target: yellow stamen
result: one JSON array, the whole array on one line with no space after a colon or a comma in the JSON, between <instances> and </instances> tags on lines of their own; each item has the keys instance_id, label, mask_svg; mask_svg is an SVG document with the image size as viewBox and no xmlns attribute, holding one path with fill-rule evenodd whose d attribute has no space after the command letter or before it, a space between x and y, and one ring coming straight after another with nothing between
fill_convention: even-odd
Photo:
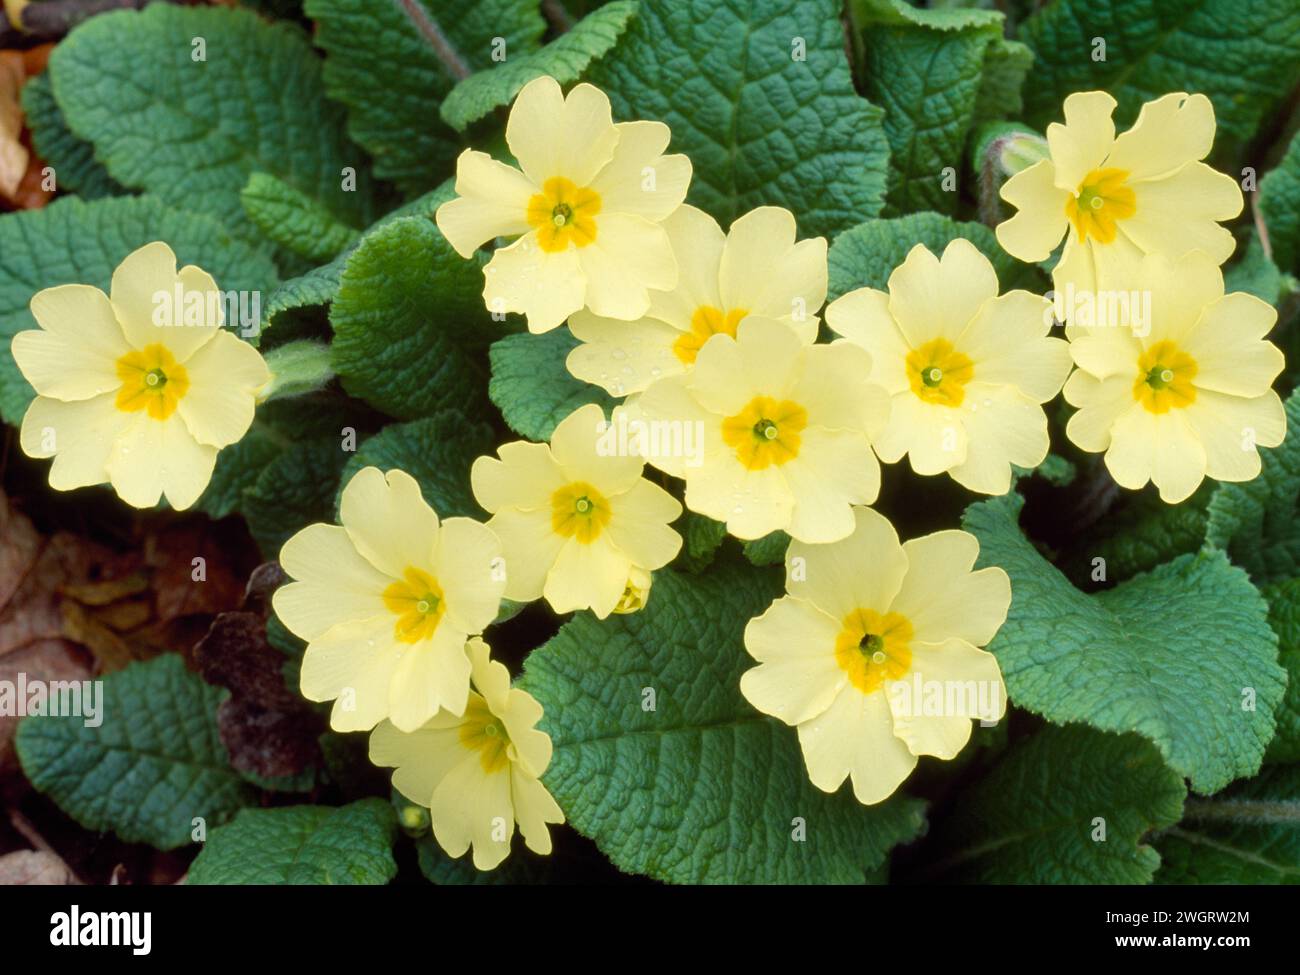
<instances>
[{"instance_id":1,"label":"yellow stamen","mask_svg":"<svg viewBox=\"0 0 1300 975\"><path fill-rule=\"evenodd\" d=\"M552 531L566 538L573 537L583 544L589 544L600 536L612 517L612 509L607 499L591 485L584 482L573 482L554 492L551 499L552 513Z\"/></svg>"},{"instance_id":2,"label":"yellow stamen","mask_svg":"<svg viewBox=\"0 0 1300 975\"><path fill-rule=\"evenodd\" d=\"M774 465L780 466L797 457L801 444L801 434L809 422L806 409L791 400L779 401L767 396L756 396L739 413L724 420L721 432L724 442L735 449L737 458L748 470L762 470Z\"/></svg>"},{"instance_id":3,"label":"yellow stamen","mask_svg":"<svg viewBox=\"0 0 1300 975\"><path fill-rule=\"evenodd\" d=\"M910 352L906 359L907 372L912 392L926 402L953 407L960 406L964 398L964 387L972 379L974 372L973 363L966 355L956 351L952 343L942 338L937 338Z\"/></svg>"},{"instance_id":4,"label":"yellow stamen","mask_svg":"<svg viewBox=\"0 0 1300 975\"><path fill-rule=\"evenodd\" d=\"M1118 221L1132 216L1136 210L1136 197L1134 191L1127 185L1128 171L1116 168L1092 170L1083 179L1076 195L1066 200L1065 212L1077 232L1079 244L1091 237L1100 243L1111 243L1116 237Z\"/></svg>"},{"instance_id":5,"label":"yellow stamen","mask_svg":"<svg viewBox=\"0 0 1300 975\"><path fill-rule=\"evenodd\" d=\"M504 770L509 766L508 748L510 740L504 724L491 712L486 702L480 695L471 693L459 730L459 742L470 750L479 752L481 766L486 773L490 774Z\"/></svg>"},{"instance_id":6,"label":"yellow stamen","mask_svg":"<svg viewBox=\"0 0 1300 975\"><path fill-rule=\"evenodd\" d=\"M845 617L835 645L836 661L848 676L850 682L866 695L881 689L885 680L898 680L910 671L912 659L910 645L913 635L913 626L906 617L898 613L881 614L868 608L858 608Z\"/></svg>"},{"instance_id":7,"label":"yellow stamen","mask_svg":"<svg viewBox=\"0 0 1300 975\"><path fill-rule=\"evenodd\" d=\"M590 188L582 188L562 176L546 179L541 192L532 196L528 205L526 217L530 226L536 229L539 244L542 250L549 253L565 251L570 244L581 249L596 240L597 226L594 218L600 213L602 207L601 196Z\"/></svg>"},{"instance_id":8,"label":"yellow stamen","mask_svg":"<svg viewBox=\"0 0 1300 975\"><path fill-rule=\"evenodd\" d=\"M116 361L116 371L123 384L116 397L115 406L124 413L145 410L152 419L164 420L172 415L189 388L188 372L177 361L169 349L160 343L153 343L140 350L132 350Z\"/></svg>"},{"instance_id":9,"label":"yellow stamen","mask_svg":"<svg viewBox=\"0 0 1300 975\"><path fill-rule=\"evenodd\" d=\"M1190 405L1196 399L1196 389L1192 382L1198 372L1197 362L1189 355L1178 349L1173 341L1165 340L1155 344L1143 352L1138 362L1138 374L1133 387L1133 396L1150 412L1159 414Z\"/></svg>"},{"instance_id":10,"label":"yellow stamen","mask_svg":"<svg viewBox=\"0 0 1300 975\"><path fill-rule=\"evenodd\" d=\"M403 574L403 580L394 582L385 589L382 595L385 606L396 615L395 636L400 642L415 643L430 637L434 634L445 611L444 593L436 579L427 573L414 567L407 567Z\"/></svg>"},{"instance_id":11,"label":"yellow stamen","mask_svg":"<svg viewBox=\"0 0 1300 975\"><path fill-rule=\"evenodd\" d=\"M703 305L696 308L691 319L691 331L683 334L674 342L672 349L677 358L686 365L692 365L704 344L715 334L726 334L734 339L740 321L748 314L748 310L739 308L725 312L713 306Z\"/></svg>"}]
</instances>

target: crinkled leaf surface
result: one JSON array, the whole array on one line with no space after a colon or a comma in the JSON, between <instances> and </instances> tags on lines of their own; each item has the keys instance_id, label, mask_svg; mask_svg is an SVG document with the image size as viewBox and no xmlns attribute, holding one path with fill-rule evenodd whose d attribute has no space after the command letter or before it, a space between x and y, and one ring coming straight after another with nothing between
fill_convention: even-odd
<instances>
[{"instance_id":1,"label":"crinkled leaf surface","mask_svg":"<svg viewBox=\"0 0 1300 975\"><path fill-rule=\"evenodd\" d=\"M380 798L369 798L340 807L306 805L241 811L232 822L213 830L187 876L187 884L262 884L293 885L386 884L398 873L391 848L396 836L396 818L391 806Z\"/></svg>"},{"instance_id":2,"label":"crinkled leaf surface","mask_svg":"<svg viewBox=\"0 0 1300 975\"><path fill-rule=\"evenodd\" d=\"M26 776L35 788L47 794L67 813L90 830L113 830L123 841L147 843L160 849L172 849L190 843L194 817L203 818L210 829L253 800L253 791L230 765L217 731L216 708L224 692L208 685L187 669L179 654L166 654L103 677L102 724L88 728L82 716L29 716L20 724L15 744Z\"/></svg>"},{"instance_id":3,"label":"crinkled leaf surface","mask_svg":"<svg viewBox=\"0 0 1300 975\"><path fill-rule=\"evenodd\" d=\"M724 226L754 207L772 203L792 210L804 234L832 234L880 212L884 197L888 151L879 109L855 93L845 58L840 6L835 0L724 0L708 4L663 0L642 0L637 18L613 52L596 64L590 79L609 93L618 119L659 119L672 127L672 150L688 154L695 168L688 201L713 214Z\"/></svg>"},{"instance_id":4,"label":"crinkled leaf surface","mask_svg":"<svg viewBox=\"0 0 1300 975\"><path fill-rule=\"evenodd\" d=\"M1016 522L1023 501L1017 494L971 505L962 524L980 540L979 566L1000 565L1011 577L1012 601L1007 620L988 647L998 658L1011 701L1056 723L1083 722L1105 731L1136 732L1154 742L1169 765L1190 779L1196 791L1208 794L1257 771L1274 729L1273 713L1284 693L1285 673L1277 662L1277 639L1266 623L1267 605L1241 569L1231 565L1221 551L1182 556L1108 590L1090 594L1077 590L1026 538Z\"/></svg>"},{"instance_id":5,"label":"crinkled leaf surface","mask_svg":"<svg viewBox=\"0 0 1300 975\"><path fill-rule=\"evenodd\" d=\"M674 882L861 883L895 844L913 838L921 825L920 804L899 794L872 808L857 804L847 784L832 796L821 792L809 782L795 730L755 711L738 692L739 676L754 663L742 646L743 627L779 593L779 574L746 566L718 564L704 575L688 576L667 569L657 573L648 606L639 613L599 621L585 613L576 615L553 639L527 657L522 685L546 708L542 726L553 738L554 756L543 780L576 830L592 838L620 869ZM793 838L798 818L806 825L806 840Z\"/></svg>"},{"instance_id":6,"label":"crinkled leaf surface","mask_svg":"<svg viewBox=\"0 0 1300 975\"><path fill-rule=\"evenodd\" d=\"M577 408L589 403L600 404L608 416L617 402L601 388L573 377L565 365L568 354L579 343L567 329L560 328L538 335L519 333L507 336L493 344L490 351L491 375L488 393L510 427L525 438L536 441L548 440L557 424Z\"/></svg>"}]
</instances>

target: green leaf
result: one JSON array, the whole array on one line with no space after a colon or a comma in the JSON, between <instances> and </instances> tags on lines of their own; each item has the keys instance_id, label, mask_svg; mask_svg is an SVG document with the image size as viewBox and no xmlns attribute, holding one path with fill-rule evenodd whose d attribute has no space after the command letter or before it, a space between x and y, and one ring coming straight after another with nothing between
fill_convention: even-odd
<instances>
[{"instance_id":1,"label":"green leaf","mask_svg":"<svg viewBox=\"0 0 1300 975\"><path fill-rule=\"evenodd\" d=\"M609 93L617 117L624 119L659 119L671 125L674 151L688 154L695 168L688 201L711 213L725 226L750 209L765 204L781 205L795 213L803 233L829 235L881 211L889 152L878 109L855 93L844 51L845 41L838 0L755 0L751 3L688 4L675 0L642 0L637 17L614 51L595 65L590 79Z\"/></svg>"},{"instance_id":2,"label":"green leaf","mask_svg":"<svg viewBox=\"0 0 1300 975\"><path fill-rule=\"evenodd\" d=\"M372 219L372 190L363 155L345 138L343 110L323 97L319 60L300 29L282 22L270 23L247 10L155 4L142 10L111 13L88 19L54 50L49 67L55 94L73 132L94 144L95 153L113 177L127 186L144 189L173 204L219 216L234 234L259 239L241 204L240 193L254 172L270 173L312 199L343 223L362 227ZM204 40L206 60L194 61L194 39ZM355 190L344 190L344 167L355 172Z\"/></svg>"},{"instance_id":3,"label":"green leaf","mask_svg":"<svg viewBox=\"0 0 1300 975\"><path fill-rule=\"evenodd\" d=\"M1080 541L1066 563L1068 574L1078 582L1117 582L1152 569L1176 556L1197 551L1202 546L1208 517L1206 509L1214 486L1208 480L1193 496L1175 506L1162 501L1153 489L1129 496L1125 505L1110 513ZM1098 571L1103 569L1104 577L1094 578ZM1094 562L1103 558L1104 564Z\"/></svg>"},{"instance_id":4,"label":"green leaf","mask_svg":"<svg viewBox=\"0 0 1300 975\"><path fill-rule=\"evenodd\" d=\"M599 621L585 613L576 615L553 639L527 657L522 685L546 708L541 726L552 736L555 754L543 779L575 829L592 839L620 869L678 883L862 883L894 844L911 839L921 826L920 804L900 795L872 808L858 804L847 786L830 796L810 785L795 730L756 712L738 692L739 676L754 663L743 648L742 629L780 592L779 574L736 565L720 566L698 577L665 570L656 573L653 595L643 612ZM791 834L802 818L807 839L798 842ZM647 708L647 689L654 691L653 711Z\"/></svg>"},{"instance_id":5,"label":"green leaf","mask_svg":"<svg viewBox=\"0 0 1300 975\"><path fill-rule=\"evenodd\" d=\"M347 259L329 315L335 334L332 348L335 369L347 391L392 416L407 419L430 415L443 408L456 407L472 411L485 400L487 378L483 353L501 328L490 320L482 298L482 273L479 261L462 259L454 252L431 221L420 216L397 219L370 234Z\"/></svg>"},{"instance_id":6,"label":"green leaf","mask_svg":"<svg viewBox=\"0 0 1300 975\"><path fill-rule=\"evenodd\" d=\"M125 194L130 192L110 177L100 162L95 159L92 145L72 133L55 98L49 73L45 72L28 80L22 88L22 103L26 124L30 131L34 148L38 154L54 171L57 189L71 191L88 200Z\"/></svg>"},{"instance_id":7,"label":"green leaf","mask_svg":"<svg viewBox=\"0 0 1300 975\"><path fill-rule=\"evenodd\" d=\"M268 809L243 809L231 823L214 830L191 867L187 880L188 885L230 884L319 885L385 885L398 873L391 848L396 836L396 817L390 805L382 799L369 798L341 807L303 805Z\"/></svg>"},{"instance_id":8,"label":"green leaf","mask_svg":"<svg viewBox=\"0 0 1300 975\"><path fill-rule=\"evenodd\" d=\"M255 420L254 424L241 440L219 452L211 480L196 504L197 508L215 519L221 519L242 509L244 492L252 487L265 468L275 462L288 445L283 437L269 430Z\"/></svg>"},{"instance_id":9,"label":"green leaf","mask_svg":"<svg viewBox=\"0 0 1300 975\"><path fill-rule=\"evenodd\" d=\"M536 51L508 58L470 76L459 82L442 103L440 113L444 122L459 131L498 108L509 105L528 82L538 77L549 75L565 86L578 80L590 64L613 48L638 9L635 0L614 0L580 20L568 32Z\"/></svg>"},{"instance_id":10,"label":"green leaf","mask_svg":"<svg viewBox=\"0 0 1300 975\"><path fill-rule=\"evenodd\" d=\"M1277 731L1265 755L1265 763L1300 762L1300 578L1265 587L1263 593L1269 604L1269 622L1279 639L1279 659L1288 676L1287 688L1283 699L1276 712Z\"/></svg>"},{"instance_id":11,"label":"green leaf","mask_svg":"<svg viewBox=\"0 0 1300 975\"><path fill-rule=\"evenodd\" d=\"M366 466L374 466L383 471L398 468L413 476L420 485L424 497L441 518L463 516L482 519L487 515L478 505L470 488L469 470L477 456L491 453L495 445L494 429L485 422L472 420L459 410L447 409L427 418L388 426L363 443L344 468L341 485L346 485L355 473Z\"/></svg>"},{"instance_id":12,"label":"green leaf","mask_svg":"<svg viewBox=\"0 0 1300 975\"><path fill-rule=\"evenodd\" d=\"M1160 835L1156 842L1164 863L1154 882L1164 884L1300 884L1300 764L1266 769L1256 778L1239 784L1209 799L1189 799L1182 822Z\"/></svg>"},{"instance_id":13,"label":"green leaf","mask_svg":"<svg viewBox=\"0 0 1300 975\"><path fill-rule=\"evenodd\" d=\"M743 547L744 554L749 561L755 565L762 566L783 564L791 540L789 535L782 531L775 531L761 538L744 542Z\"/></svg>"},{"instance_id":14,"label":"green leaf","mask_svg":"<svg viewBox=\"0 0 1300 975\"><path fill-rule=\"evenodd\" d=\"M395 182L409 193L423 192L441 182L462 146L459 136L438 119L439 104L456 82L493 65L494 51L511 62L537 47L545 28L535 0L392 0L359 3L355 0L306 0L305 11L316 23L315 43L327 53L323 81L330 97L348 106L348 134L374 157L377 177Z\"/></svg>"},{"instance_id":15,"label":"green leaf","mask_svg":"<svg viewBox=\"0 0 1300 975\"><path fill-rule=\"evenodd\" d=\"M982 88L987 51L994 40L1001 37L1003 15L994 11L953 9L923 10L888 0L855 0L856 22L864 28L864 93L885 110L884 127L891 149L889 201L894 211L905 212L921 209L952 213L957 207L956 176L962 165L962 150L973 123Z\"/></svg>"},{"instance_id":16,"label":"green leaf","mask_svg":"<svg viewBox=\"0 0 1300 975\"><path fill-rule=\"evenodd\" d=\"M1258 236L1252 233L1244 251L1234 263L1224 271L1225 293L1246 292L1276 306L1285 292L1289 290L1292 284L1273 261L1265 254Z\"/></svg>"},{"instance_id":17,"label":"green leaf","mask_svg":"<svg viewBox=\"0 0 1300 975\"><path fill-rule=\"evenodd\" d=\"M968 507L962 525L980 540L979 566L1000 565L1011 577L1012 601L1006 622L987 648L998 657L1011 701L1056 723L1081 721L1108 732L1136 732L1154 742L1169 765L1190 779L1197 792L1212 793L1238 778L1256 773L1274 729L1273 713L1284 692L1285 673L1277 663L1277 639L1266 623L1267 606L1247 577L1220 552L1185 555L1105 591L1087 595L1077 589L1025 537L1016 522L1024 499L1012 494ZM1256 706L1245 707L1248 688Z\"/></svg>"},{"instance_id":18,"label":"green leaf","mask_svg":"<svg viewBox=\"0 0 1300 975\"><path fill-rule=\"evenodd\" d=\"M1034 52L1026 45L1017 41L1008 40L999 35L993 38L986 49L982 80L973 113L976 123L1020 116L1023 110L1023 86L1034 62Z\"/></svg>"},{"instance_id":19,"label":"green leaf","mask_svg":"<svg viewBox=\"0 0 1300 975\"><path fill-rule=\"evenodd\" d=\"M1260 180L1257 205L1259 213L1267 229L1274 260L1278 266L1300 276L1300 133L1297 133L1280 163Z\"/></svg>"},{"instance_id":20,"label":"green leaf","mask_svg":"<svg viewBox=\"0 0 1300 975\"><path fill-rule=\"evenodd\" d=\"M1173 91L1202 92L1214 101L1220 140L1242 141L1250 137L1278 97L1300 81L1300 6L1268 0L1061 0L1042 8L1022 24L1019 36L1037 55L1033 79L1026 92L1028 118L1040 127L1060 119L1063 100L1070 92L1106 89L1118 99L1117 124L1132 123L1142 103ZM1098 37L1105 40L1104 60L1099 59Z\"/></svg>"},{"instance_id":21,"label":"green leaf","mask_svg":"<svg viewBox=\"0 0 1300 975\"><path fill-rule=\"evenodd\" d=\"M1297 499L1300 495L1300 416L1300 391L1286 400L1287 437L1278 448L1261 450L1262 472L1254 480L1242 483L1218 483L1210 500L1206 542L1226 551L1234 563L1243 567L1259 585L1300 575L1300 520L1297 516Z\"/></svg>"},{"instance_id":22,"label":"green leaf","mask_svg":"<svg viewBox=\"0 0 1300 975\"><path fill-rule=\"evenodd\" d=\"M126 842L146 843L164 850L189 844L196 817L204 819L211 828L254 799L252 790L231 766L218 734L216 707L224 693L187 670L179 654L167 654L102 677L101 725L87 728L84 717L26 717L19 725L15 744L26 776L36 789L49 795L61 809L90 831L111 830Z\"/></svg>"},{"instance_id":23,"label":"green leaf","mask_svg":"<svg viewBox=\"0 0 1300 975\"><path fill-rule=\"evenodd\" d=\"M340 222L315 200L278 178L266 173L257 172L252 175L241 193L241 202L248 217L264 235L287 250L314 261L329 261L358 237L358 231Z\"/></svg>"},{"instance_id":24,"label":"green leaf","mask_svg":"<svg viewBox=\"0 0 1300 975\"><path fill-rule=\"evenodd\" d=\"M829 250L829 301L862 286L886 291L890 273L903 261L914 246L922 244L939 256L950 241L959 237L966 238L992 261L1004 290L1021 287L1038 292L1041 276L1033 267L1017 262L1002 250L990 229L982 224L956 221L936 213L922 212L898 218L868 220L836 236Z\"/></svg>"},{"instance_id":25,"label":"green leaf","mask_svg":"<svg viewBox=\"0 0 1300 975\"><path fill-rule=\"evenodd\" d=\"M692 511L687 510L678 528L683 538L683 546L675 566L688 572L695 573L702 572L712 564L720 547L727 536L725 524Z\"/></svg>"},{"instance_id":26,"label":"green leaf","mask_svg":"<svg viewBox=\"0 0 1300 975\"><path fill-rule=\"evenodd\" d=\"M341 449L340 437L333 435L324 435L294 443L282 450L272 462L261 469L252 485L244 489L241 510L247 520L249 529L265 558L276 559L284 542L300 529L313 522L333 523L335 498L342 470L349 455Z\"/></svg>"},{"instance_id":27,"label":"green leaf","mask_svg":"<svg viewBox=\"0 0 1300 975\"><path fill-rule=\"evenodd\" d=\"M162 239L175 250L180 265L193 263L210 272L222 290L257 292L274 285L278 277L270 260L234 238L211 216L174 210L153 197L119 197L87 203L77 198L59 199L43 209L0 216L0 413L7 422L18 423L35 393L18 370L9 350L14 333L38 327L28 308L31 297L43 288L72 283L89 284L108 292L113 270L128 254L148 243Z\"/></svg>"},{"instance_id":28,"label":"green leaf","mask_svg":"<svg viewBox=\"0 0 1300 975\"><path fill-rule=\"evenodd\" d=\"M1162 762L1155 748L1136 736L1107 734L1074 725L1066 727L1046 727L1012 749L995 767L954 799L951 814L940 822L925 847L931 858L919 876L942 883L1029 884L1141 884L1150 882L1161 858L1143 839L1149 831L1174 824L1181 815L1186 789L1181 777Z\"/></svg>"},{"instance_id":29,"label":"green leaf","mask_svg":"<svg viewBox=\"0 0 1300 975\"><path fill-rule=\"evenodd\" d=\"M438 188L387 214L362 233L359 239L328 263L285 282L264 302L263 327L270 327L280 314L300 309L331 304L337 293L342 273L348 259L360 244L373 234L399 219L416 216L432 219L438 206L453 195L453 182L449 179Z\"/></svg>"},{"instance_id":30,"label":"green leaf","mask_svg":"<svg viewBox=\"0 0 1300 975\"><path fill-rule=\"evenodd\" d=\"M556 425L577 408L590 403L599 404L608 416L617 402L600 388L577 379L568 372L565 361L569 353L579 343L567 329L556 329L540 335L521 333L510 335L494 343L490 351L491 375L489 394L492 401L500 410L507 424L523 437L538 442L548 440Z\"/></svg>"}]
</instances>

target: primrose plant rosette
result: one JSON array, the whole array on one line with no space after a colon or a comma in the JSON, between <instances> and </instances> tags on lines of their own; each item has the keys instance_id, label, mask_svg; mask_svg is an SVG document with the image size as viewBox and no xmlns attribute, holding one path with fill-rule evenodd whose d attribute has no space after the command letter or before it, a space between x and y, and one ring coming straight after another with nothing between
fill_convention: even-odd
<instances>
[{"instance_id":1,"label":"primrose plant rosette","mask_svg":"<svg viewBox=\"0 0 1300 975\"><path fill-rule=\"evenodd\" d=\"M463 716L468 701L471 667L465 644L496 618L506 581L500 543L490 529L468 518L454 517L441 522L422 496L417 482L406 472L368 467L358 472L342 491L339 514L342 525L311 524L289 539L280 552L281 567L294 581L274 592L273 609L289 630L308 642L301 668L301 690L310 701L334 701L330 726L339 731L369 730L386 717L400 730L415 731L442 709Z\"/></svg>"},{"instance_id":2,"label":"primrose plant rosette","mask_svg":"<svg viewBox=\"0 0 1300 975\"><path fill-rule=\"evenodd\" d=\"M663 221L683 202L690 181L692 164L684 155L664 155L671 133L665 124L646 120L614 124L608 97L590 84L578 84L565 97L555 79L543 76L528 83L514 101L506 127L506 141L520 168L496 161L481 151L465 150L457 160L456 198L438 208L434 219L455 251L468 259L481 244L498 237L519 237L512 244L497 249L485 270L484 300L492 313L523 312L532 332L550 331L583 306L604 317L633 321L650 309L649 289L669 290L677 284L678 268Z\"/></svg>"},{"instance_id":3,"label":"primrose plant rosette","mask_svg":"<svg viewBox=\"0 0 1300 975\"><path fill-rule=\"evenodd\" d=\"M741 675L740 692L759 710L796 727L810 779L817 788L833 793L850 777L854 794L864 805L884 801L908 777L922 754L950 760L966 745L975 719L998 721L1005 711L1005 689L996 657L978 648L988 643L1005 620L1011 597L1009 577L997 566L971 571L980 550L975 536L959 530L942 531L901 544L888 520L868 507L853 509L855 528L847 538L826 546L791 542L786 558L786 594L745 627L745 647L760 664Z\"/></svg>"},{"instance_id":4,"label":"primrose plant rosette","mask_svg":"<svg viewBox=\"0 0 1300 975\"><path fill-rule=\"evenodd\" d=\"M26 455L53 459L48 480L57 491L109 482L124 502L139 508L152 507L164 496L174 509L190 508L210 481L218 450L241 439L252 422L258 395L271 377L258 350L223 329L224 315L217 286L211 276L193 265L177 269L176 254L163 242L154 242L132 252L114 271L109 295L88 285L70 284L42 290L31 298L31 311L41 329L19 332L11 342L15 363L37 393L23 418L20 441Z\"/></svg>"}]
</instances>

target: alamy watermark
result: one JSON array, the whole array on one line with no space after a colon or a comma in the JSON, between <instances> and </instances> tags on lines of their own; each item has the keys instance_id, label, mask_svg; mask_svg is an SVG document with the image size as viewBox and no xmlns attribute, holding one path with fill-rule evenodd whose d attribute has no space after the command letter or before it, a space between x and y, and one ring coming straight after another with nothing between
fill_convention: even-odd
<instances>
[{"instance_id":1,"label":"alamy watermark","mask_svg":"<svg viewBox=\"0 0 1300 975\"><path fill-rule=\"evenodd\" d=\"M241 337L255 337L260 330L261 312L261 295L259 291L186 290L178 281L171 291L156 291L152 297L154 308L152 315L153 324L160 327L203 326L222 320L232 328L237 326Z\"/></svg>"},{"instance_id":2,"label":"alamy watermark","mask_svg":"<svg viewBox=\"0 0 1300 975\"><path fill-rule=\"evenodd\" d=\"M103 720L103 682L98 680L47 681L39 679L29 679L26 673L20 671L14 680L0 680L0 717L50 716L55 717L81 717L85 727L99 727Z\"/></svg>"},{"instance_id":3,"label":"alamy watermark","mask_svg":"<svg viewBox=\"0 0 1300 975\"><path fill-rule=\"evenodd\" d=\"M661 459L683 459L686 467L702 467L705 435L704 423L700 421L668 420L630 418L625 414L617 412L611 421L603 421L596 425L596 449L599 456L641 457L648 460Z\"/></svg>"}]
</instances>

